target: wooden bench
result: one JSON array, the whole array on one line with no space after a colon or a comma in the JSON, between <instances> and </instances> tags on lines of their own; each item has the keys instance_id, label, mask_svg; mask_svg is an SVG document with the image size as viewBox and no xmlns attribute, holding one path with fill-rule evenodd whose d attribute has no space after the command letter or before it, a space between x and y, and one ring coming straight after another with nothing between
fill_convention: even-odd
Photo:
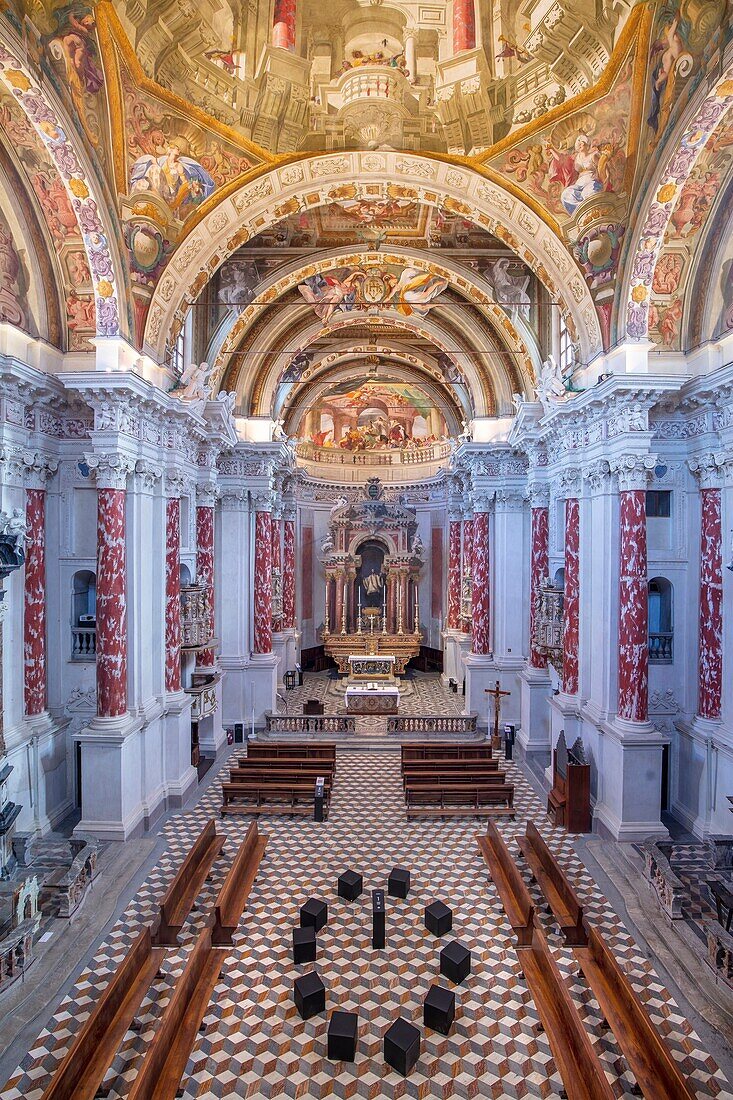
<instances>
[{"instance_id":1,"label":"wooden bench","mask_svg":"<svg viewBox=\"0 0 733 1100\"><path fill-rule=\"evenodd\" d=\"M434 760L443 759L447 757L456 760L473 760L491 758L492 754L491 744L487 741L476 744L465 744L446 742L411 743L402 746L401 757L403 765L408 761L417 760Z\"/></svg>"},{"instance_id":2,"label":"wooden bench","mask_svg":"<svg viewBox=\"0 0 733 1100\"><path fill-rule=\"evenodd\" d=\"M570 945L582 945L588 941L583 921L583 909L574 889L533 822L527 821L526 835L518 838L520 849L548 903L557 922L564 934L566 943Z\"/></svg>"},{"instance_id":3,"label":"wooden bench","mask_svg":"<svg viewBox=\"0 0 733 1100\"><path fill-rule=\"evenodd\" d=\"M164 948L152 946L150 926L146 926L133 943L124 960L114 973L88 1018L81 1027L43 1094L42 1100L93 1100L97 1093L116 1052L159 968L165 954Z\"/></svg>"},{"instance_id":4,"label":"wooden bench","mask_svg":"<svg viewBox=\"0 0 733 1100\"><path fill-rule=\"evenodd\" d=\"M312 814L314 810L315 782L291 782L284 783L273 778L244 780L222 784L223 803L221 814L282 814L301 815ZM324 809L328 808L328 790L326 790ZM246 799L243 804L237 800Z\"/></svg>"},{"instance_id":5,"label":"wooden bench","mask_svg":"<svg viewBox=\"0 0 733 1100\"><path fill-rule=\"evenodd\" d=\"M441 767L429 770L413 772L412 768L406 769L403 775L403 787L430 784L457 784L486 783L490 785L500 785L506 782L507 773L496 768L485 770L481 768L464 771L455 771Z\"/></svg>"},{"instance_id":6,"label":"wooden bench","mask_svg":"<svg viewBox=\"0 0 733 1100\"><path fill-rule=\"evenodd\" d=\"M306 759L318 759L331 760L335 768L336 760L336 745L331 743L292 742L276 741L259 742L249 741L247 748L247 755L249 759L253 759L265 757L292 757Z\"/></svg>"},{"instance_id":7,"label":"wooden bench","mask_svg":"<svg viewBox=\"0 0 733 1100\"><path fill-rule=\"evenodd\" d=\"M641 1089L646 1100L693 1100L698 1091L684 1077L677 1062L649 1018L647 1012L602 936L593 926L587 925L588 942L586 946L574 947L573 953Z\"/></svg>"},{"instance_id":8,"label":"wooden bench","mask_svg":"<svg viewBox=\"0 0 733 1100\"><path fill-rule=\"evenodd\" d=\"M212 995L227 953L212 946L211 929L207 928L200 934L161 1018L152 1041L128 1093L128 1100L172 1100L176 1095L202 1020Z\"/></svg>"},{"instance_id":9,"label":"wooden bench","mask_svg":"<svg viewBox=\"0 0 733 1100\"><path fill-rule=\"evenodd\" d=\"M304 759L284 757L263 757L254 759L242 758L232 762L230 766L232 772L245 769L250 771L265 772L269 770L277 772L284 770L295 770L309 775L328 774L332 775L335 769L332 760L315 760L311 758Z\"/></svg>"},{"instance_id":10,"label":"wooden bench","mask_svg":"<svg viewBox=\"0 0 733 1100\"><path fill-rule=\"evenodd\" d=\"M499 770L499 758L481 758L473 760L457 760L446 757L441 759L421 760L410 760L403 762L402 767L403 774L407 771L414 773L428 773L435 770L459 773L470 771L490 772Z\"/></svg>"},{"instance_id":11,"label":"wooden bench","mask_svg":"<svg viewBox=\"0 0 733 1100\"><path fill-rule=\"evenodd\" d=\"M491 784L483 781L461 784L444 783L430 784L426 783L412 784L405 787L405 795L407 818L418 816L481 816L514 815L513 801L514 789L512 784Z\"/></svg>"},{"instance_id":12,"label":"wooden bench","mask_svg":"<svg viewBox=\"0 0 733 1100\"><path fill-rule=\"evenodd\" d=\"M548 1039L555 1062L564 1084L568 1100L613 1100L614 1092L606 1077L601 1063L567 988L542 932L534 925L530 942L517 947L517 953L529 988Z\"/></svg>"},{"instance_id":13,"label":"wooden bench","mask_svg":"<svg viewBox=\"0 0 733 1100\"><path fill-rule=\"evenodd\" d=\"M226 838L215 831L215 822L212 817L208 822L191 848L160 903L159 919L153 929L153 943L168 946L177 946L179 934L184 923L213 863L221 852Z\"/></svg>"},{"instance_id":14,"label":"wooden bench","mask_svg":"<svg viewBox=\"0 0 733 1100\"><path fill-rule=\"evenodd\" d=\"M281 784L290 783L310 783L313 789L317 778L322 778L326 789L330 792L333 782L332 773L325 769L316 770L314 773L304 772L294 769L258 770L241 767L235 769L231 769L229 782L233 784L252 781L265 783L276 782Z\"/></svg>"},{"instance_id":15,"label":"wooden bench","mask_svg":"<svg viewBox=\"0 0 733 1100\"><path fill-rule=\"evenodd\" d=\"M531 943L534 918L534 907L531 896L517 866L504 841L493 822L488 822L486 835L476 834L477 843L489 870L490 878L496 887L508 920L517 939L517 945L526 945Z\"/></svg>"},{"instance_id":16,"label":"wooden bench","mask_svg":"<svg viewBox=\"0 0 733 1100\"><path fill-rule=\"evenodd\" d=\"M233 941L233 935L237 928L247 899L253 884L267 844L267 837L259 835L257 822L253 821L250 825L244 840L239 848L217 898L214 913L214 923L212 927L212 942L214 946L230 946Z\"/></svg>"}]
</instances>

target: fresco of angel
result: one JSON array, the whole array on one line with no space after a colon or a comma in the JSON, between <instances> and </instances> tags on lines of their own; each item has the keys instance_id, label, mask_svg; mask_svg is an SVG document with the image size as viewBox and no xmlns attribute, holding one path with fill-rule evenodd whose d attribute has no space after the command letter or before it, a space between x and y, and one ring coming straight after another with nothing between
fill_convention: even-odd
<instances>
[{"instance_id":1,"label":"fresco of angel","mask_svg":"<svg viewBox=\"0 0 733 1100\"><path fill-rule=\"evenodd\" d=\"M163 199L176 217L183 220L215 190L216 184L210 174L193 158L181 155L179 144L171 143L163 154L157 157L149 153L136 158L131 170L131 192L151 192Z\"/></svg>"},{"instance_id":2,"label":"fresco of angel","mask_svg":"<svg viewBox=\"0 0 733 1100\"><path fill-rule=\"evenodd\" d=\"M360 279L364 279L364 272L356 269L343 279L334 274L318 274L307 278L298 288L303 297L313 308L320 320L327 324L337 311L347 312L353 309L356 301L356 285Z\"/></svg>"},{"instance_id":3,"label":"fresco of angel","mask_svg":"<svg viewBox=\"0 0 733 1100\"><path fill-rule=\"evenodd\" d=\"M448 281L442 277L426 272L414 267L406 267L402 272L394 285L385 298L385 303L394 303L397 311L409 317L413 312L423 316L428 312L435 298L447 289Z\"/></svg>"}]
</instances>

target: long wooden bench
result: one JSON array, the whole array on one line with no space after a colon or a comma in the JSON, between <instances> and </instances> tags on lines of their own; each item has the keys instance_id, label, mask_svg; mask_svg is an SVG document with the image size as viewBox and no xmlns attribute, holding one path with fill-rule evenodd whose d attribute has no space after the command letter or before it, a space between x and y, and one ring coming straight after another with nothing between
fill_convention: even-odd
<instances>
[{"instance_id":1,"label":"long wooden bench","mask_svg":"<svg viewBox=\"0 0 733 1100\"><path fill-rule=\"evenodd\" d=\"M114 973L88 1018L83 1024L43 1094L42 1100L93 1100L97 1093L116 1052L159 968L165 954L164 948L152 946L150 926L146 926L133 943L124 960Z\"/></svg>"},{"instance_id":2,"label":"long wooden bench","mask_svg":"<svg viewBox=\"0 0 733 1100\"><path fill-rule=\"evenodd\" d=\"M253 779L222 784L223 803L221 814L294 814L303 815L314 813L315 782L295 782L283 783L276 780ZM328 790L325 790L324 811L329 807ZM239 799L245 800L242 804Z\"/></svg>"},{"instance_id":3,"label":"long wooden bench","mask_svg":"<svg viewBox=\"0 0 733 1100\"><path fill-rule=\"evenodd\" d=\"M411 768L403 773L403 787L431 784L460 784L485 783L493 785L506 783L507 773L498 769L473 769L465 771L456 771L441 767L429 770L413 772Z\"/></svg>"},{"instance_id":4,"label":"long wooden bench","mask_svg":"<svg viewBox=\"0 0 733 1100\"><path fill-rule=\"evenodd\" d=\"M251 759L247 757L232 761L230 767L232 771L245 770L263 772L270 770L278 773L283 770L297 771L307 774L333 774L335 769L332 761L308 758L304 759L287 757L264 757Z\"/></svg>"},{"instance_id":5,"label":"long wooden bench","mask_svg":"<svg viewBox=\"0 0 733 1100\"><path fill-rule=\"evenodd\" d=\"M403 766L407 761L416 760L432 760L443 759L447 757L457 760L473 760L491 758L492 754L491 744L487 741L476 744L465 744L446 742L430 742L422 743L418 742L402 745L401 756Z\"/></svg>"},{"instance_id":6,"label":"long wooden bench","mask_svg":"<svg viewBox=\"0 0 733 1100\"><path fill-rule=\"evenodd\" d=\"M230 946L233 941L233 935L237 928L247 899L253 884L267 844L267 837L259 835L257 822L253 821L250 825L244 840L239 848L216 900L212 930L212 942L214 946Z\"/></svg>"},{"instance_id":7,"label":"long wooden bench","mask_svg":"<svg viewBox=\"0 0 733 1100\"><path fill-rule=\"evenodd\" d=\"M499 759L486 757L477 759L457 760L447 757L441 759L419 760L408 760L401 765L403 774L408 771L412 773L428 773L436 770L460 773L482 771L497 771L499 767Z\"/></svg>"},{"instance_id":8,"label":"long wooden bench","mask_svg":"<svg viewBox=\"0 0 733 1100\"><path fill-rule=\"evenodd\" d=\"M496 784L482 780L474 783L413 784L405 787L405 795L407 818L418 816L480 816L513 815L515 811L513 806L514 786L508 783Z\"/></svg>"},{"instance_id":9,"label":"long wooden bench","mask_svg":"<svg viewBox=\"0 0 733 1100\"><path fill-rule=\"evenodd\" d=\"M583 921L583 909L574 889L533 822L527 821L526 835L518 838L519 846L563 933L567 944L572 945L586 944L587 936Z\"/></svg>"},{"instance_id":10,"label":"long wooden bench","mask_svg":"<svg viewBox=\"0 0 733 1100\"><path fill-rule=\"evenodd\" d=\"M324 769L311 773L299 771L295 769L260 770L256 769L251 770L247 768L231 769L229 782L234 784L244 782L278 783L282 785L288 783L310 783L314 789L317 778L323 778L325 788L330 791L333 784L332 773Z\"/></svg>"},{"instance_id":11,"label":"long wooden bench","mask_svg":"<svg viewBox=\"0 0 733 1100\"><path fill-rule=\"evenodd\" d=\"M534 918L534 907L531 896L516 864L494 823L489 821L486 834L476 834L476 841L489 870L490 877L497 889L508 920L517 939L517 945L531 944Z\"/></svg>"},{"instance_id":12,"label":"long wooden bench","mask_svg":"<svg viewBox=\"0 0 733 1100\"><path fill-rule=\"evenodd\" d=\"M213 817L208 822L191 848L160 903L159 917L153 929L153 943L168 946L177 946L179 934L184 923L213 863L221 852L226 838L216 833Z\"/></svg>"},{"instance_id":13,"label":"long wooden bench","mask_svg":"<svg viewBox=\"0 0 733 1100\"><path fill-rule=\"evenodd\" d=\"M128 1100L173 1100L177 1092L203 1017L210 1000L227 953L212 946L211 929L207 928L200 934L161 1018L154 1036L128 1094Z\"/></svg>"},{"instance_id":14,"label":"long wooden bench","mask_svg":"<svg viewBox=\"0 0 733 1100\"><path fill-rule=\"evenodd\" d=\"M586 946L576 946L573 952L604 1015L609 1024L646 1100L693 1100L698 1092L685 1078L671 1053L652 1022L625 974L599 932L592 925L587 925L588 941Z\"/></svg>"},{"instance_id":15,"label":"long wooden bench","mask_svg":"<svg viewBox=\"0 0 733 1100\"><path fill-rule=\"evenodd\" d=\"M251 759L266 757L293 757L305 759L324 759L331 760L335 767L336 759L336 746L332 743L291 742L276 741L259 742L249 741L247 748L247 756Z\"/></svg>"},{"instance_id":16,"label":"long wooden bench","mask_svg":"<svg viewBox=\"0 0 733 1100\"><path fill-rule=\"evenodd\" d=\"M614 1092L606 1077L601 1063L542 932L537 926L533 926L530 942L516 948L525 978L547 1036L554 1059L564 1084L568 1100L613 1100Z\"/></svg>"}]
</instances>

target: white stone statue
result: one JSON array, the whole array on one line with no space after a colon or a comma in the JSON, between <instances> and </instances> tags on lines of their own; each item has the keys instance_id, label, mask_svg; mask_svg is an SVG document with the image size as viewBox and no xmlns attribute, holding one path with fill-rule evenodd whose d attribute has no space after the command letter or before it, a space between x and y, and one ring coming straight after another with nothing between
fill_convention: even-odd
<instances>
[{"instance_id":1,"label":"white stone statue","mask_svg":"<svg viewBox=\"0 0 733 1100\"><path fill-rule=\"evenodd\" d=\"M331 515L333 516L339 509L348 505L348 500L343 496L337 497L337 499L331 509Z\"/></svg>"},{"instance_id":2,"label":"white stone statue","mask_svg":"<svg viewBox=\"0 0 733 1100\"><path fill-rule=\"evenodd\" d=\"M233 416L235 404L236 404L237 396L236 391L221 391L217 396L216 400L223 405L230 416Z\"/></svg>"},{"instance_id":3,"label":"white stone statue","mask_svg":"<svg viewBox=\"0 0 733 1100\"><path fill-rule=\"evenodd\" d=\"M20 549L24 545L27 531L27 526L24 509L18 507L14 507L11 513L0 512L0 531L10 539L15 545L16 549Z\"/></svg>"},{"instance_id":4,"label":"white stone statue","mask_svg":"<svg viewBox=\"0 0 733 1100\"><path fill-rule=\"evenodd\" d=\"M333 551L334 547L334 543L332 538L330 534L327 534L321 541L321 552L325 555L329 554Z\"/></svg>"},{"instance_id":5,"label":"white stone statue","mask_svg":"<svg viewBox=\"0 0 733 1100\"><path fill-rule=\"evenodd\" d=\"M567 394L561 370L551 353L542 365L538 382L535 390L536 396L546 411L555 406Z\"/></svg>"},{"instance_id":6,"label":"white stone statue","mask_svg":"<svg viewBox=\"0 0 733 1100\"><path fill-rule=\"evenodd\" d=\"M374 572L363 578L362 582L365 590L368 595L372 595L381 592L384 585L384 581L381 574Z\"/></svg>"},{"instance_id":7,"label":"white stone statue","mask_svg":"<svg viewBox=\"0 0 733 1100\"><path fill-rule=\"evenodd\" d=\"M191 363L184 371L175 392L181 399L191 403L197 412L200 412L206 402L210 397L214 367L205 362L199 364Z\"/></svg>"},{"instance_id":8,"label":"white stone statue","mask_svg":"<svg viewBox=\"0 0 733 1100\"><path fill-rule=\"evenodd\" d=\"M471 429L469 425L465 419L462 419L462 429L459 434L458 439L464 441L470 441L472 437Z\"/></svg>"},{"instance_id":9,"label":"white stone statue","mask_svg":"<svg viewBox=\"0 0 733 1100\"><path fill-rule=\"evenodd\" d=\"M522 394L516 392L512 394L512 403L515 410L515 414L518 414L525 400Z\"/></svg>"},{"instance_id":10,"label":"white stone statue","mask_svg":"<svg viewBox=\"0 0 733 1100\"><path fill-rule=\"evenodd\" d=\"M284 430L284 419L278 419L274 421L272 431L272 441L283 441L287 439L287 436Z\"/></svg>"}]
</instances>

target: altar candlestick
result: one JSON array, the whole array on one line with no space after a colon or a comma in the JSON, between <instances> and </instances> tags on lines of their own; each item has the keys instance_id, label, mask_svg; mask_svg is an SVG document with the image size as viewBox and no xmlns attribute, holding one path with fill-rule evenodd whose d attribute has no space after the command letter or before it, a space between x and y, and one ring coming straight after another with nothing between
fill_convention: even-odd
<instances>
[{"instance_id":1,"label":"altar candlestick","mask_svg":"<svg viewBox=\"0 0 733 1100\"><path fill-rule=\"evenodd\" d=\"M325 587L324 619L324 635L329 635L329 585L327 579Z\"/></svg>"},{"instance_id":2,"label":"altar candlestick","mask_svg":"<svg viewBox=\"0 0 733 1100\"><path fill-rule=\"evenodd\" d=\"M344 635L347 633L346 627L347 623L347 585L344 581L343 590L342 619L341 634Z\"/></svg>"}]
</instances>

